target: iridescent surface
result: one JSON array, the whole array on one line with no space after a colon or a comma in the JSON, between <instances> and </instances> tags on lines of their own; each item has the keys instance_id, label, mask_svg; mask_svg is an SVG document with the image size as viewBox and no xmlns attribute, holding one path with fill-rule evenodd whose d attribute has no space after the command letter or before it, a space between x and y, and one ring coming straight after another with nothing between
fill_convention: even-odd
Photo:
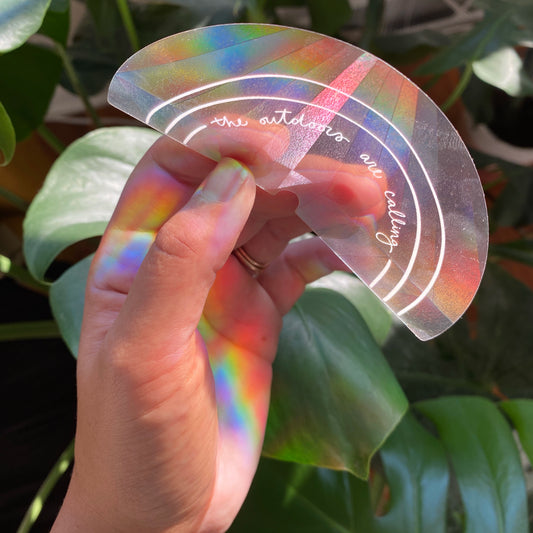
<instances>
[{"instance_id":1,"label":"iridescent surface","mask_svg":"<svg viewBox=\"0 0 533 533\"><path fill-rule=\"evenodd\" d=\"M113 77L109 93L110 103L163 133L216 160L223 155L238 157L250 166L260 187L275 195L280 190L290 190L300 198L297 213L420 339L429 339L443 332L463 314L478 288L486 261L488 234L486 207L477 172L465 147L451 124L429 98L404 76L379 59L347 43L304 30L268 25L237 24L202 28L172 36L148 46L130 58ZM358 209L354 211L352 199L357 198Z\"/></svg>"}]
</instances>

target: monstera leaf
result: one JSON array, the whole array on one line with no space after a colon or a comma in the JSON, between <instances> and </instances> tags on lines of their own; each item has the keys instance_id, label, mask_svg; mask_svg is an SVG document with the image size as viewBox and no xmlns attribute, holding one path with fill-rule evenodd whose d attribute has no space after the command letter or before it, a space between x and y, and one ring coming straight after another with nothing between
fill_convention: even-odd
<instances>
[{"instance_id":1,"label":"monstera leaf","mask_svg":"<svg viewBox=\"0 0 533 533\"><path fill-rule=\"evenodd\" d=\"M511 429L497 405L485 399L465 396L443 398L416 403L412 412L406 415L383 446L369 482L359 480L349 473L262 459L248 498L229 533L278 531L282 533L295 531L335 533L442 533L450 531L505 533L527 533L529 529L527 521L526 489L518 451ZM532 400L511 400L500 404L518 431L523 448L531 454L533 410ZM429 430L428 419L437 427L437 434Z\"/></svg>"},{"instance_id":2,"label":"monstera leaf","mask_svg":"<svg viewBox=\"0 0 533 533\"><path fill-rule=\"evenodd\" d=\"M158 134L146 128L104 128L91 133L71 144L57 160L48 175L45 184L32 203L24 223L24 252L28 267L37 279L43 280L47 269L60 252L76 242L102 234L110 218L127 178L148 147L158 138Z\"/></svg>"},{"instance_id":3,"label":"monstera leaf","mask_svg":"<svg viewBox=\"0 0 533 533\"><path fill-rule=\"evenodd\" d=\"M0 7L0 53L4 53L19 47L32 35L37 32L42 23L51 0L2 0Z\"/></svg>"}]
</instances>

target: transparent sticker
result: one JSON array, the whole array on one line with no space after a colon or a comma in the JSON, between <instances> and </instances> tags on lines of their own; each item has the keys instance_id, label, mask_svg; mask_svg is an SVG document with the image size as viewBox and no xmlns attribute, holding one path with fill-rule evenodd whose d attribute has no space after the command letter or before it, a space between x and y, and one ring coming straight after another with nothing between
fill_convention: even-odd
<instances>
[{"instance_id":1,"label":"transparent sticker","mask_svg":"<svg viewBox=\"0 0 533 533\"><path fill-rule=\"evenodd\" d=\"M488 239L487 212L480 181L468 151L452 125L434 103L408 79L380 59L352 45L313 32L273 25L233 24L196 29L166 38L146 47L127 60L112 79L108 102L157 130L215 160L222 155L238 157L251 167L258 185L272 194L289 189L300 199L297 214L420 339L427 340L443 332L463 314L477 291L486 262Z\"/></svg>"}]
</instances>

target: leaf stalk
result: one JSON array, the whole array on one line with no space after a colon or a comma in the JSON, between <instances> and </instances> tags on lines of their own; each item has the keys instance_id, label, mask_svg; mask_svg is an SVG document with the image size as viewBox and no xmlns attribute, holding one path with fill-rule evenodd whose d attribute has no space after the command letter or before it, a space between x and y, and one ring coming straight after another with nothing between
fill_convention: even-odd
<instances>
[{"instance_id":1,"label":"leaf stalk","mask_svg":"<svg viewBox=\"0 0 533 533\"><path fill-rule=\"evenodd\" d=\"M139 38L134 24L133 19L127 0L116 0L117 6L121 16L123 24L127 34L130 44L132 48L133 52L137 52L140 48Z\"/></svg>"},{"instance_id":2,"label":"leaf stalk","mask_svg":"<svg viewBox=\"0 0 533 533\"><path fill-rule=\"evenodd\" d=\"M58 481L67 470L72 462L74 455L74 440L72 440L57 461L42 484L26 512L22 521L16 533L28 533L40 514L46 500Z\"/></svg>"},{"instance_id":3,"label":"leaf stalk","mask_svg":"<svg viewBox=\"0 0 533 533\"><path fill-rule=\"evenodd\" d=\"M74 68L65 48L55 41L54 46L56 52L61 59L67 75L72 86L82 101L87 113L91 119L95 127L98 128L102 127L101 121L96 111L90 102L89 98Z\"/></svg>"},{"instance_id":4,"label":"leaf stalk","mask_svg":"<svg viewBox=\"0 0 533 533\"><path fill-rule=\"evenodd\" d=\"M0 255L0 273L5 275L25 286L36 291L44 294L48 293L48 288L47 284L42 283L36 280L35 279L26 268L20 266L15 264L7 257L3 255Z\"/></svg>"},{"instance_id":5,"label":"leaf stalk","mask_svg":"<svg viewBox=\"0 0 533 533\"><path fill-rule=\"evenodd\" d=\"M45 124L41 124L37 129L37 132L42 139L58 154L61 154L65 150L65 146L57 137Z\"/></svg>"}]
</instances>

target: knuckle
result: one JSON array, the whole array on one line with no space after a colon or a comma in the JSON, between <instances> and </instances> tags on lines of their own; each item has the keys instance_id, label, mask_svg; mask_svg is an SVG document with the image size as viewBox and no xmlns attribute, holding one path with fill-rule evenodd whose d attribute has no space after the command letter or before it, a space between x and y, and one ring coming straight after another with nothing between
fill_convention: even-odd
<instances>
[{"instance_id":1,"label":"knuckle","mask_svg":"<svg viewBox=\"0 0 533 533\"><path fill-rule=\"evenodd\" d=\"M164 225L157 234L153 244L156 251L164 255L173 257L187 261L194 261L203 255L202 251L201 240L193 231L187 234L175 231L170 225Z\"/></svg>"}]
</instances>

